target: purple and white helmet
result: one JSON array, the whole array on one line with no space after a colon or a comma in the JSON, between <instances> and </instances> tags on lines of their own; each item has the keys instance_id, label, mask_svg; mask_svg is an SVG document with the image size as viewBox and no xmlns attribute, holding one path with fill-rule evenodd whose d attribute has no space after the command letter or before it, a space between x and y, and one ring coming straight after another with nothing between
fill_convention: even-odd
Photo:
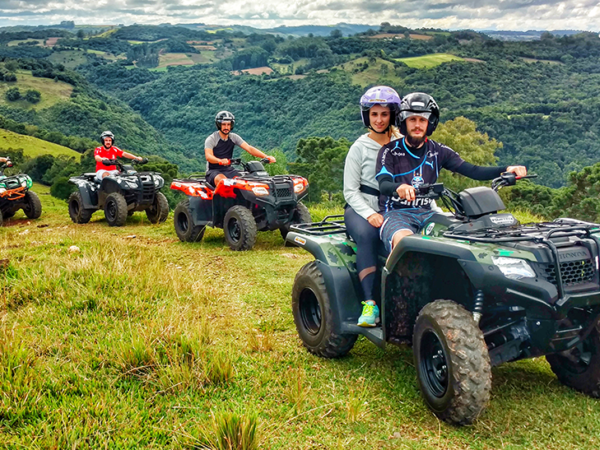
<instances>
[{"instance_id":1,"label":"purple and white helmet","mask_svg":"<svg viewBox=\"0 0 600 450\"><path fill-rule=\"evenodd\" d=\"M400 110L401 98L395 90L387 86L376 86L367 90L360 99L361 113L363 124L370 129L369 111L373 105L379 105L390 108L390 125L395 125Z\"/></svg>"}]
</instances>

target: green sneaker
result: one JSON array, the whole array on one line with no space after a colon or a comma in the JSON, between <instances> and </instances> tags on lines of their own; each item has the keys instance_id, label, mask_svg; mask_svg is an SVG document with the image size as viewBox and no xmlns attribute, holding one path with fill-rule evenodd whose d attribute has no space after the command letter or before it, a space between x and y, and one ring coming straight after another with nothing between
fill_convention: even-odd
<instances>
[{"instance_id":1,"label":"green sneaker","mask_svg":"<svg viewBox=\"0 0 600 450\"><path fill-rule=\"evenodd\" d=\"M371 300L361 302L364 306L363 309L362 314L359 318L357 325L363 327L375 327L380 320L379 317L379 309L375 302Z\"/></svg>"}]
</instances>

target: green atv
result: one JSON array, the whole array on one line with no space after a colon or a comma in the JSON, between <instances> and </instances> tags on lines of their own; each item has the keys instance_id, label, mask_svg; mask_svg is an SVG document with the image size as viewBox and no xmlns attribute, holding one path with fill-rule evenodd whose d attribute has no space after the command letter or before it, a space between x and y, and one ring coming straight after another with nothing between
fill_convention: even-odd
<instances>
[{"instance_id":1,"label":"green atv","mask_svg":"<svg viewBox=\"0 0 600 450\"><path fill-rule=\"evenodd\" d=\"M387 343L412 345L417 376L424 402L440 419L457 424L469 424L479 417L489 401L492 382L491 367L507 362L544 355L561 383L595 398L600 397L600 288L599 269L600 225L569 219L522 225L509 213L497 213L506 209L496 190L514 184L518 178L513 174L505 174L492 182L492 188L482 187L467 189L457 194L439 184L422 186L416 197L440 199L451 212L433 215L420 234L405 237L388 257L382 251L380 292L381 328L363 328L356 325L361 312L359 282L355 264L355 244L347 237L342 215L327 217L321 223L294 225L286 240L304 248L315 256L315 260L301 268L296 276L292 293L292 310L298 333L308 351L325 358L342 357L351 350L360 334L382 348Z\"/></svg>"},{"instance_id":2,"label":"green atv","mask_svg":"<svg viewBox=\"0 0 600 450\"><path fill-rule=\"evenodd\" d=\"M4 170L13 166L10 159L0 166L0 226L3 225L4 220L12 218L19 209L23 210L26 216L30 219L36 219L40 217L42 212L42 206L39 198L36 193L30 190L32 186L32 180L27 174L20 174L9 176L4 175Z\"/></svg>"}]
</instances>

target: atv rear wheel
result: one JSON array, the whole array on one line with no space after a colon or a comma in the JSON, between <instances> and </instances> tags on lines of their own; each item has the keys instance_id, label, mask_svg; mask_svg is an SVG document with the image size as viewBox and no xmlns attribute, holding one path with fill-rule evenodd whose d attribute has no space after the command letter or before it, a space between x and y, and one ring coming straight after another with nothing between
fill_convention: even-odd
<instances>
[{"instance_id":1,"label":"atv rear wheel","mask_svg":"<svg viewBox=\"0 0 600 450\"><path fill-rule=\"evenodd\" d=\"M150 222L154 224L163 223L167 219L169 211L169 207L168 202L164 194L160 192L157 192L152 206L146 209L146 214Z\"/></svg>"},{"instance_id":2,"label":"atv rear wheel","mask_svg":"<svg viewBox=\"0 0 600 450\"><path fill-rule=\"evenodd\" d=\"M109 226L123 226L126 222L128 211L126 200L121 193L113 192L106 197L104 208L105 216Z\"/></svg>"},{"instance_id":3,"label":"atv rear wheel","mask_svg":"<svg viewBox=\"0 0 600 450\"><path fill-rule=\"evenodd\" d=\"M239 205L237 205L230 208L225 215L223 225L226 240L231 249L235 251L243 251L251 249L254 245L256 240L257 230L255 219L249 209Z\"/></svg>"},{"instance_id":4,"label":"atv rear wheel","mask_svg":"<svg viewBox=\"0 0 600 450\"><path fill-rule=\"evenodd\" d=\"M568 351L545 356L548 362L561 383L592 397L600 399L600 324L597 323L585 340L577 346Z\"/></svg>"},{"instance_id":5,"label":"atv rear wheel","mask_svg":"<svg viewBox=\"0 0 600 450\"><path fill-rule=\"evenodd\" d=\"M189 210L189 200L187 199L180 202L176 207L174 213L174 223L176 234L182 242L198 242L202 240L206 227L205 225L194 225L193 219Z\"/></svg>"},{"instance_id":6,"label":"atv rear wheel","mask_svg":"<svg viewBox=\"0 0 600 450\"><path fill-rule=\"evenodd\" d=\"M290 226L295 224L308 223L312 222L311 215L307 207L302 203L298 203L295 210L290 222L284 225L280 228L280 232L283 239L286 240L286 237L290 230Z\"/></svg>"},{"instance_id":7,"label":"atv rear wheel","mask_svg":"<svg viewBox=\"0 0 600 450\"><path fill-rule=\"evenodd\" d=\"M334 322L331 304L326 288L323 275L316 262L314 261L303 266L296 275L292 292L292 308L294 320L299 336L307 350L316 355L327 358L335 358L344 356L352 349L359 335L340 333Z\"/></svg>"},{"instance_id":8,"label":"atv rear wheel","mask_svg":"<svg viewBox=\"0 0 600 450\"><path fill-rule=\"evenodd\" d=\"M72 221L77 224L84 224L89 222L93 214L94 210L86 209L84 207L83 200L80 191L75 191L69 196L68 203L69 214Z\"/></svg>"},{"instance_id":9,"label":"atv rear wheel","mask_svg":"<svg viewBox=\"0 0 600 450\"><path fill-rule=\"evenodd\" d=\"M41 215L42 211L42 207L41 202L38 196L35 192L29 191L25 195L25 201L26 205L23 209L26 215L30 219L38 219Z\"/></svg>"},{"instance_id":10,"label":"atv rear wheel","mask_svg":"<svg viewBox=\"0 0 600 450\"><path fill-rule=\"evenodd\" d=\"M413 338L413 348L416 370L420 388L426 404L439 418L448 422L462 425L472 423L484 410L490 398L491 384L491 365L487 348L482 332L473 319L472 314L459 304L448 300L438 300L426 305L419 314L415 324Z\"/></svg>"},{"instance_id":11,"label":"atv rear wheel","mask_svg":"<svg viewBox=\"0 0 600 450\"><path fill-rule=\"evenodd\" d=\"M3 214L3 219L6 220L12 218L16 213L16 211L8 211Z\"/></svg>"}]
</instances>

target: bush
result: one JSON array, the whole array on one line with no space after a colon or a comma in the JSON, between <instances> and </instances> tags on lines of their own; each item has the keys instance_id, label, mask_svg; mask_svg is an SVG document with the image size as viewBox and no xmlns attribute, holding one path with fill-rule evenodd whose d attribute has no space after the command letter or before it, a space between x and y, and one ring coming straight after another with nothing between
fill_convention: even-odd
<instances>
[{"instance_id":1,"label":"bush","mask_svg":"<svg viewBox=\"0 0 600 450\"><path fill-rule=\"evenodd\" d=\"M75 190L76 186L69 182L69 177L60 177L55 180L50 189L50 192L52 196L63 200L67 200L71 193Z\"/></svg>"},{"instance_id":2,"label":"bush","mask_svg":"<svg viewBox=\"0 0 600 450\"><path fill-rule=\"evenodd\" d=\"M27 91L24 97L27 102L34 104L38 103L41 99L41 94L39 91L30 89L32 90Z\"/></svg>"},{"instance_id":3,"label":"bush","mask_svg":"<svg viewBox=\"0 0 600 450\"><path fill-rule=\"evenodd\" d=\"M21 94L18 88L17 87L13 87L13 88L8 89L5 94L5 98L9 101L16 101L20 99L21 98Z\"/></svg>"}]
</instances>

